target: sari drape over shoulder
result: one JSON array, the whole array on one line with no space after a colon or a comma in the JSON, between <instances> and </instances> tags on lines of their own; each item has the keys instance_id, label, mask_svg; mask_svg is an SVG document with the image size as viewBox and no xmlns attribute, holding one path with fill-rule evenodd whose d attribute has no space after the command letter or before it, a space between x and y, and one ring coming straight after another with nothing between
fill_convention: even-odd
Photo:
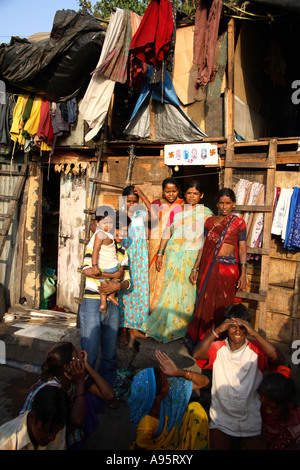
<instances>
[{"instance_id":1,"label":"sari drape over shoulder","mask_svg":"<svg viewBox=\"0 0 300 470\"><path fill-rule=\"evenodd\" d=\"M199 340L203 339L211 330L223 321L225 308L236 301L236 284L239 277L238 246L240 240L246 240L246 225L244 220L232 214L223 219L220 223L215 224L215 217L209 218L206 222L206 228L207 234L203 248L198 279L198 296L194 315L185 337L185 343L189 350L193 350ZM231 255L219 257L218 255L224 242L235 247L235 253Z\"/></svg>"},{"instance_id":2,"label":"sari drape over shoulder","mask_svg":"<svg viewBox=\"0 0 300 470\"><path fill-rule=\"evenodd\" d=\"M184 199L179 199L170 205L163 203L158 199L152 202L152 206L158 215L158 222L151 224L151 232L148 246L149 254L149 278L150 298L149 300L150 304L149 313L151 314L155 307L162 292L166 262L166 254L162 258L162 267L160 271L157 271L156 266L157 251L158 251L165 227L170 224L174 216L174 212L181 211L181 207L180 206Z\"/></svg>"},{"instance_id":3,"label":"sari drape over shoulder","mask_svg":"<svg viewBox=\"0 0 300 470\"><path fill-rule=\"evenodd\" d=\"M190 205L185 205L184 210L174 215L174 218L170 228L171 232L171 236L168 242L166 250L166 265L162 293L155 308L145 322L142 329L148 336L165 343L184 337L193 315L196 297L196 286L190 282L189 277L197 256L199 249L202 247L204 238L204 220L213 213L201 204L192 209Z\"/></svg>"}]
</instances>

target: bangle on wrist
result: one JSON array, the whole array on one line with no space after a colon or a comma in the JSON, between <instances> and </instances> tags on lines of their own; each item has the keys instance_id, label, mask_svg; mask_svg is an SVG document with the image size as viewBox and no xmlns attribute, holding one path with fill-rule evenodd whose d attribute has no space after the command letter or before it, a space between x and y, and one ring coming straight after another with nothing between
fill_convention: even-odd
<instances>
[{"instance_id":1,"label":"bangle on wrist","mask_svg":"<svg viewBox=\"0 0 300 470\"><path fill-rule=\"evenodd\" d=\"M197 269L198 268L194 268L190 271L198 272L199 268Z\"/></svg>"},{"instance_id":2,"label":"bangle on wrist","mask_svg":"<svg viewBox=\"0 0 300 470\"><path fill-rule=\"evenodd\" d=\"M92 267L97 266L98 268L98 264L92 264Z\"/></svg>"},{"instance_id":3,"label":"bangle on wrist","mask_svg":"<svg viewBox=\"0 0 300 470\"><path fill-rule=\"evenodd\" d=\"M193 375L192 371L188 371L190 370L186 371L186 377L185 375L186 380L192 380Z\"/></svg>"},{"instance_id":4,"label":"bangle on wrist","mask_svg":"<svg viewBox=\"0 0 300 470\"><path fill-rule=\"evenodd\" d=\"M240 263L241 266L247 266L247 263Z\"/></svg>"},{"instance_id":5,"label":"bangle on wrist","mask_svg":"<svg viewBox=\"0 0 300 470\"><path fill-rule=\"evenodd\" d=\"M219 336L213 328L212 331L211 331L213 335L217 338L219 338Z\"/></svg>"},{"instance_id":6,"label":"bangle on wrist","mask_svg":"<svg viewBox=\"0 0 300 470\"><path fill-rule=\"evenodd\" d=\"M159 255L163 256L164 254L164 249L159 249L157 253L157 255Z\"/></svg>"}]
</instances>

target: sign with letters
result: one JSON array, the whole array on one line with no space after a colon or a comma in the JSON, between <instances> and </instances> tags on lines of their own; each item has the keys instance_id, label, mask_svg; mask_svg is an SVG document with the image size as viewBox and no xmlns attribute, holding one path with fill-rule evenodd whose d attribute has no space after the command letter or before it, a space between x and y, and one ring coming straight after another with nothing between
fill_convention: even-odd
<instances>
[{"instance_id":1,"label":"sign with letters","mask_svg":"<svg viewBox=\"0 0 300 470\"><path fill-rule=\"evenodd\" d=\"M165 164L170 166L174 165L214 165L214 166L219 164L218 150L218 146L213 144L207 143L193 143L189 144L173 144L164 146L164 160Z\"/></svg>"}]
</instances>

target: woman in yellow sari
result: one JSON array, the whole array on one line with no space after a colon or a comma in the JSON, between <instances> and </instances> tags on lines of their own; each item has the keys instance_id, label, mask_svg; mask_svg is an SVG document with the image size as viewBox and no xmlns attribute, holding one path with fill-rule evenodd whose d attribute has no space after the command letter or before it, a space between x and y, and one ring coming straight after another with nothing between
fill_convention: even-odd
<instances>
[{"instance_id":1,"label":"woman in yellow sari","mask_svg":"<svg viewBox=\"0 0 300 470\"><path fill-rule=\"evenodd\" d=\"M206 412L198 402L190 402L192 390L200 389L208 385L209 379L200 373L177 368L174 362L164 353L156 350L156 358L160 364L160 368L151 367L143 370L134 377L131 390L131 395L128 401L131 419L134 423L137 431L136 440L131 446L131 450L209 450L209 424Z\"/></svg>"},{"instance_id":2,"label":"woman in yellow sari","mask_svg":"<svg viewBox=\"0 0 300 470\"><path fill-rule=\"evenodd\" d=\"M151 314L155 307L162 292L163 282L165 271L165 256L162 257L162 265L159 272L156 268L156 264L157 254L164 229L168 225L172 222L174 215L178 209L181 210L180 206L183 202L183 198L179 198L179 186L177 180L171 177L165 179L162 184L162 198L154 200L151 204L151 212L153 216L151 219L151 229L148 248L149 252L149 276L150 298L150 304L149 313Z\"/></svg>"}]
</instances>

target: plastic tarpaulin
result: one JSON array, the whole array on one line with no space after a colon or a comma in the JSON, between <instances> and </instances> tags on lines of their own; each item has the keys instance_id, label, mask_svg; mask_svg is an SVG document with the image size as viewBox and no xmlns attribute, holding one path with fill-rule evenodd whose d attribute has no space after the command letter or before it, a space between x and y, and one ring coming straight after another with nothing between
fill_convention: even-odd
<instances>
[{"instance_id":1,"label":"plastic tarpaulin","mask_svg":"<svg viewBox=\"0 0 300 470\"><path fill-rule=\"evenodd\" d=\"M50 37L37 42L17 37L12 38L10 44L0 44L0 77L13 86L38 94L51 101L62 101L76 96L82 87L88 83L90 76L96 65L101 51L105 36L105 31L94 17L85 11L76 12L72 10L61 10L56 12Z\"/></svg>"},{"instance_id":2,"label":"plastic tarpaulin","mask_svg":"<svg viewBox=\"0 0 300 470\"><path fill-rule=\"evenodd\" d=\"M181 107L177 96L173 86L171 78L167 71L164 82L156 85L150 85L150 79L152 72L152 68L150 66L145 82L130 119L130 121L125 130L125 134L137 136L141 138L149 138L150 134L150 116L149 101L151 96L154 104L156 125L156 139L162 140L189 141L195 141L202 140L206 135L188 115Z\"/></svg>"}]
</instances>

